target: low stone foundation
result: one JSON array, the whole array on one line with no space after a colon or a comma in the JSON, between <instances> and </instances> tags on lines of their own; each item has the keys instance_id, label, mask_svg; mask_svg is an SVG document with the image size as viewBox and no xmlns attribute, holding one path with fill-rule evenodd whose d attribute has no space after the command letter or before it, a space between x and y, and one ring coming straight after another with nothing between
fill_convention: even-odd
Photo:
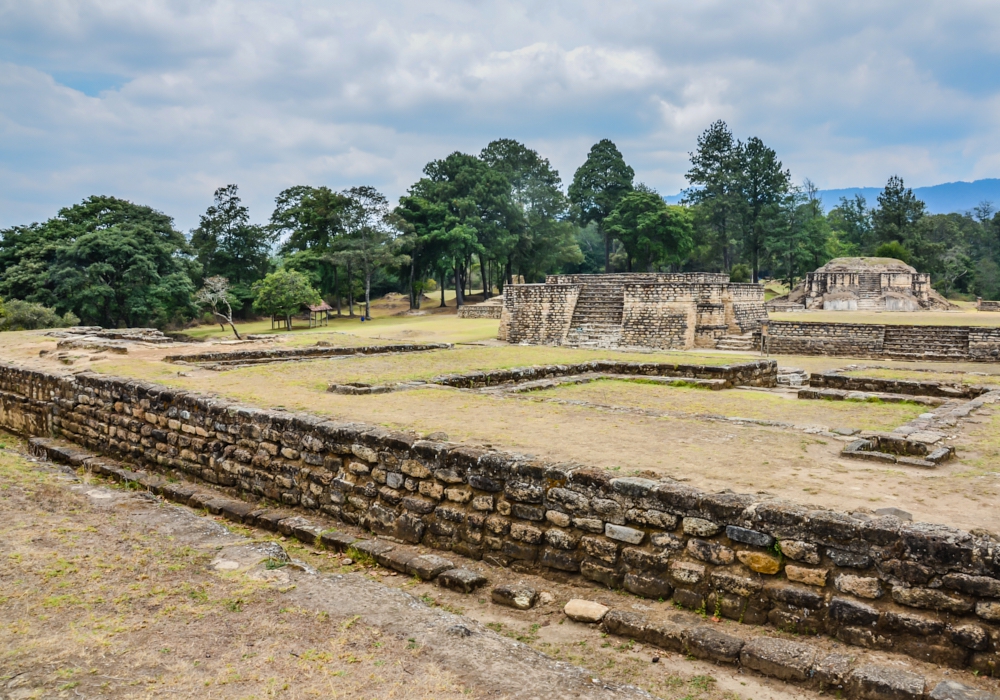
<instances>
[{"instance_id":1,"label":"low stone foundation","mask_svg":"<svg viewBox=\"0 0 1000 700\"><path fill-rule=\"evenodd\" d=\"M330 346L320 345L298 348L280 348L200 353L183 355L171 355L164 357L164 361L179 364L193 364L223 368L275 362L315 359L352 355L362 355L426 351L430 350L451 348L451 344L412 344L411 343L364 346Z\"/></svg>"},{"instance_id":2,"label":"low stone foundation","mask_svg":"<svg viewBox=\"0 0 1000 700\"><path fill-rule=\"evenodd\" d=\"M969 385L959 383L955 384L936 381L899 380L870 377L857 377L832 372L828 373L811 373L809 380L810 388L831 388L849 391L878 392L907 395L965 399L975 398L991 391L992 387Z\"/></svg>"},{"instance_id":3,"label":"low stone foundation","mask_svg":"<svg viewBox=\"0 0 1000 700\"><path fill-rule=\"evenodd\" d=\"M159 470L175 470L250 497L321 512L367 528L384 537L559 576L577 576L642 596L675 600L679 604L750 624L769 624L804 634L827 633L848 644L902 652L940 664L997 673L1000 656L1000 541L985 533L973 534L942 525L903 522L894 517L842 513L733 492L708 493L674 481L619 477L598 468L544 462L504 451L433 441L372 426L249 407L141 382L86 374L62 376L0 365L0 426L28 435L56 434L90 450Z\"/></svg>"}]
</instances>

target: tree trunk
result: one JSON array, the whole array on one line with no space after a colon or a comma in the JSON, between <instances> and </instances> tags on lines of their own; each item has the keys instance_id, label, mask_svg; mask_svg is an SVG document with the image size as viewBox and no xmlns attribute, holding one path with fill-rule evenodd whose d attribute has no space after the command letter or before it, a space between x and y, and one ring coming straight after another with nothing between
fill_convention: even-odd
<instances>
[{"instance_id":1,"label":"tree trunk","mask_svg":"<svg viewBox=\"0 0 1000 700\"><path fill-rule=\"evenodd\" d=\"M349 316L354 317L353 278L352 273L352 267L349 261L347 267L348 302L349 304Z\"/></svg>"},{"instance_id":2,"label":"tree trunk","mask_svg":"<svg viewBox=\"0 0 1000 700\"><path fill-rule=\"evenodd\" d=\"M371 274L370 270L366 270L365 277L365 310L364 317L368 320L370 320L370 282Z\"/></svg>"},{"instance_id":3,"label":"tree trunk","mask_svg":"<svg viewBox=\"0 0 1000 700\"><path fill-rule=\"evenodd\" d=\"M505 271L506 277L506 284L513 284L512 277L512 264L509 256L506 263Z\"/></svg>"},{"instance_id":4,"label":"tree trunk","mask_svg":"<svg viewBox=\"0 0 1000 700\"><path fill-rule=\"evenodd\" d=\"M600 227L602 233L604 237L605 249L605 273L611 273L610 256L610 250L611 246L610 237L607 232L603 230L603 227Z\"/></svg>"},{"instance_id":5,"label":"tree trunk","mask_svg":"<svg viewBox=\"0 0 1000 700\"><path fill-rule=\"evenodd\" d=\"M441 272L440 285L440 292L441 290L440 299L440 307L446 307L445 292L445 283L446 277L444 272Z\"/></svg>"},{"instance_id":6,"label":"tree trunk","mask_svg":"<svg viewBox=\"0 0 1000 700\"><path fill-rule=\"evenodd\" d=\"M340 316L342 315L341 307L342 305L342 297L340 293L338 279L338 269L335 264L333 269L334 273L334 288L336 299L337 315Z\"/></svg>"},{"instance_id":7,"label":"tree trunk","mask_svg":"<svg viewBox=\"0 0 1000 700\"><path fill-rule=\"evenodd\" d=\"M460 308L463 303L463 298L462 283L460 270L461 266L457 260L454 266L454 272L456 292L456 308Z\"/></svg>"},{"instance_id":8,"label":"tree trunk","mask_svg":"<svg viewBox=\"0 0 1000 700\"><path fill-rule=\"evenodd\" d=\"M483 290L483 299L485 300L490 297L490 293L487 287L487 266L482 254L479 255L481 279Z\"/></svg>"},{"instance_id":9,"label":"tree trunk","mask_svg":"<svg viewBox=\"0 0 1000 700\"><path fill-rule=\"evenodd\" d=\"M420 308L420 301L415 290L415 255L411 256L410 277L409 283L410 293L410 309L412 310Z\"/></svg>"}]
</instances>

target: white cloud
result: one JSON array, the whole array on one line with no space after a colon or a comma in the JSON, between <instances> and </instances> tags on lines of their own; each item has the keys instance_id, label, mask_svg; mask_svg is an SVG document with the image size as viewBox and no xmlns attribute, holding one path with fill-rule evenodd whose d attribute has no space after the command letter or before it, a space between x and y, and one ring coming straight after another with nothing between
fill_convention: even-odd
<instances>
[{"instance_id":1,"label":"white cloud","mask_svg":"<svg viewBox=\"0 0 1000 700\"><path fill-rule=\"evenodd\" d=\"M758 135L776 149L797 180L807 177L826 187L879 184L895 172L914 185L998 175L1000 160L1000 72L997 65L1000 18L987 2L821 2L709 0L705 2L489 1L382 2L133 0L0 0L0 226L40 219L91 193L117 194L159 207L189 228L208 204L214 187L236 181L258 220L267 218L275 193L291 184L375 184L396 198L415 180L426 162L455 150L477 151L494 137L520 138L552 160L567 182L593 142L607 136L618 143L640 179L669 193L680 188L696 135L715 119L724 118L739 137Z\"/></svg>"}]
</instances>

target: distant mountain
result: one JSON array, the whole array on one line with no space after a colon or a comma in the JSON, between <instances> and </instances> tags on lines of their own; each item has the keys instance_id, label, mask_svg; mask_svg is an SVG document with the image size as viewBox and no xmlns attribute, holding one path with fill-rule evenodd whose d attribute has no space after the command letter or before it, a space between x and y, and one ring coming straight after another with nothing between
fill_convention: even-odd
<instances>
[{"instance_id":1,"label":"distant mountain","mask_svg":"<svg viewBox=\"0 0 1000 700\"><path fill-rule=\"evenodd\" d=\"M982 201L990 201L1000 209L1000 179L983 179L971 182L953 182L924 187L913 188L914 194L925 203L930 213L947 213L956 212L963 213L970 210ZM877 197L882 191L883 187L860 187L854 188L820 190L819 194L824 206L827 211L837 205L841 197L853 198L857 194L864 196L870 206L877 206ZM670 204L678 203L682 197L681 193L663 198Z\"/></svg>"}]
</instances>

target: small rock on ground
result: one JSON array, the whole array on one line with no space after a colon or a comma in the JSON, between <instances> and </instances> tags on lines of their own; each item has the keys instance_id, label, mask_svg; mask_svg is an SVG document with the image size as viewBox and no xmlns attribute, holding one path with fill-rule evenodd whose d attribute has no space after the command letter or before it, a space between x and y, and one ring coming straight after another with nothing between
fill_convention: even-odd
<instances>
[{"instance_id":1,"label":"small rock on ground","mask_svg":"<svg viewBox=\"0 0 1000 700\"><path fill-rule=\"evenodd\" d=\"M534 606L537 600L537 592L533 589L527 586L511 584L504 584L494 588L491 596L494 603L522 610L527 610Z\"/></svg>"},{"instance_id":2,"label":"small rock on ground","mask_svg":"<svg viewBox=\"0 0 1000 700\"><path fill-rule=\"evenodd\" d=\"M591 601L580 599L571 599L566 605L564 609L565 614L572 619L579 622L590 623L595 623L600 622L608 611L609 608L601 604Z\"/></svg>"}]
</instances>

